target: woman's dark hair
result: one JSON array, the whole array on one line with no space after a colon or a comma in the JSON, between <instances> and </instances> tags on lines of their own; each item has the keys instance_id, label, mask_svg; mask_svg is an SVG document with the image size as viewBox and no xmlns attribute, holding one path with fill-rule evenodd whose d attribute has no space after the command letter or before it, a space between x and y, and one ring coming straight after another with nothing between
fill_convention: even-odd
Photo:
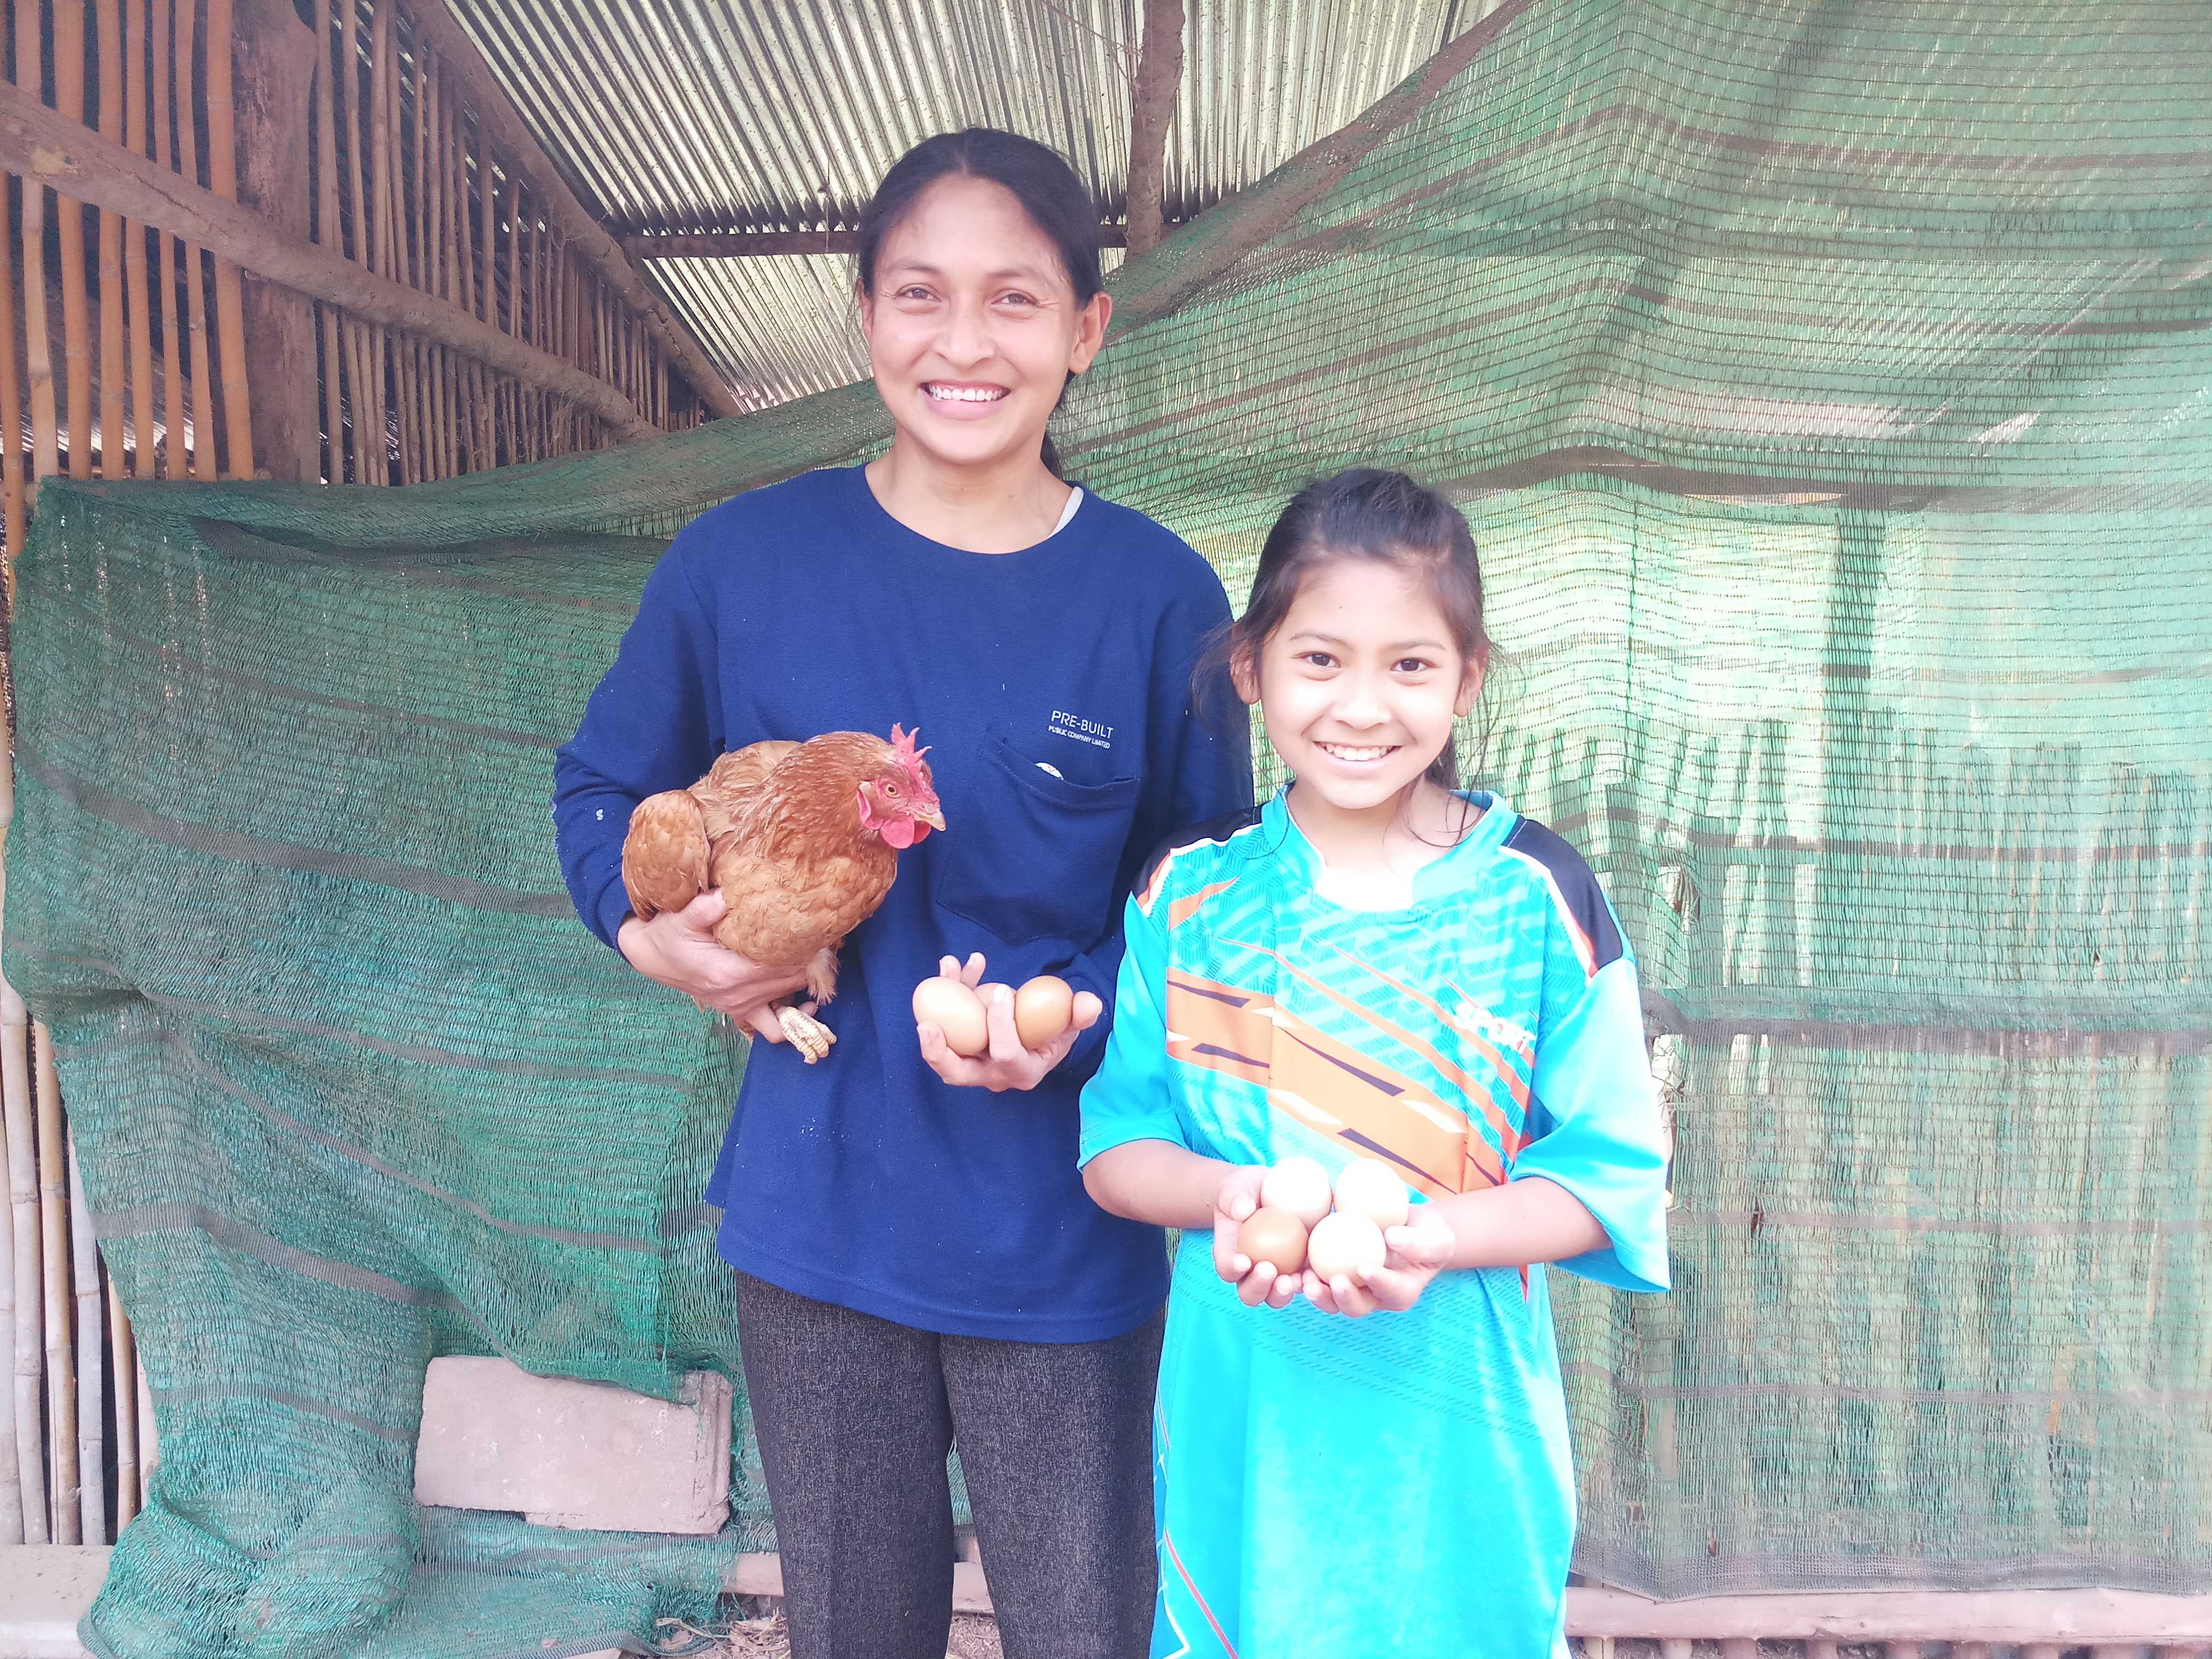
<instances>
[{"instance_id":1,"label":"woman's dark hair","mask_svg":"<svg viewBox=\"0 0 2212 1659\"><path fill-rule=\"evenodd\" d=\"M945 177L966 177L988 180L1009 190L1042 234L1053 244L1080 307L1103 288L1098 250L1098 214L1089 191L1065 158L1044 144L1011 132L988 128L972 128L929 137L908 150L887 171L860 217L855 237L856 279L863 293L874 293L877 261L884 241L930 186ZM1057 476L1060 460L1048 433L1042 447L1043 462Z\"/></svg>"},{"instance_id":2,"label":"woman's dark hair","mask_svg":"<svg viewBox=\"0 0 2212 1659\"><path fill-rule=\"evenodd\" d=\"M1283 623L1308 574L1326 562L1357 559L1418 572L1426 581L1464 662L1486 661L1492 646L1484 628L1483 588L1475 541L1463 516L1441 495L1401 472L1356 467L1307 484L1282 512L1263 544L1247 609L1223 633L1201 673L1218 678L1223 669L1239 662L1256 667L1267 641ZM1456 756L1448 744L1426 775L1447 790L1457 787Z\"/></svg>"}]
</instances>

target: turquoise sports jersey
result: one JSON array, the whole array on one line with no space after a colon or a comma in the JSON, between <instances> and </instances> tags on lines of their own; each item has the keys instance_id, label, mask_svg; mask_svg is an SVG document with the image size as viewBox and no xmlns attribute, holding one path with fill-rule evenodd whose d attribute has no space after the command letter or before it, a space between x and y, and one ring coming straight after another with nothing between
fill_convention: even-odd
<instances>
[{"instance_id":1,"label":"turquoise sports jersey","mask_svg":"<svg viewBox=\"0 0 2212 1659\"><path fill-rule=\"evenodd\" d=\"M1180 840L1156 859L1129 902L1114 1024L1104 1063L1082 1095L1082 1160L1133 1139L1159 1139L1240 1164L1306 1153L1334 1170L1358 1156L1387 1159L1422 1200L1541 1176L1571 1191L1606 1227L1611 1247L1559 1265L1627 1291L1667 1289L1664 1161L1632 957L1594 874L1565 842L1491 795L1471 795L1484 814L1462 843L1416 874L1409 908L1346 909L1316 891L1320 858L1291 817L1284 798ZM1161 1583L1152 1653L1292 1659L1389 1654L1395 1659L1537 1659L1565 1650L1561 1613L1574 1525L1574 1492L1565 1407L1543 1273L1506 1268L1445 1273L1409 1312L1349 1321L1297 1300L1286 1310L1243 1308L1195 1237L1176 1263L1156 1419L1156 1500Z\"/></svg>"}]
</instances>

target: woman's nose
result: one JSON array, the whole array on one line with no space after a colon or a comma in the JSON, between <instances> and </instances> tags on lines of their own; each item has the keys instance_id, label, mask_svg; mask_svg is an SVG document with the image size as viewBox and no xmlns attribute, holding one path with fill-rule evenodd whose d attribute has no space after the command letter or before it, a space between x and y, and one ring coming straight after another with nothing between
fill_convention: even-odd
<instances>
[{"instance_id":1,"label":"woman's nose","mask_svg":"<svg viewBox=\"0 0 2212 1659\"><path fill-rule=\"evenodd\" d=\"M989 333L980 309L963 304L957 304L950 307L939 341L939 353L955 364L969 364L987 360L993 353Z\"/></svg>"}]
</instances>

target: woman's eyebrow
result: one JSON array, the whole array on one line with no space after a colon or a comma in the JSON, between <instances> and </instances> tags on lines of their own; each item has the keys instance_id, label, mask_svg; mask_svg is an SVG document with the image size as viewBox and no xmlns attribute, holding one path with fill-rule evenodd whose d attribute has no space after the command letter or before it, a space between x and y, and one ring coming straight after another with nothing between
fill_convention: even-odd
<instances>
[{"instance_id":1,"label":"woman's eyebrow","mask_svg":"<svg viewBox=\"0 0 2212 1659\"><path fill-rule=\"evenodd\" d=\"M1048 285L1052 275L1043 269L1024 264L1012 266L983 273L983 280L987 282L1019 280ZM887 262L885 271L919 275L941 278L946 274L942 268L919 259L902 259Z\"/></svg>"}]
</instances>

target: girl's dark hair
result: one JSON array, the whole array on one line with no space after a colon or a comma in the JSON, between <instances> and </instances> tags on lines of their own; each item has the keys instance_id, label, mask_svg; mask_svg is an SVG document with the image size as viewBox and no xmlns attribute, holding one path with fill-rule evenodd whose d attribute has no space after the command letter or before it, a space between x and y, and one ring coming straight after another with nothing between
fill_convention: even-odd
<instances>
[{"instance_id":1,"label":"girl's dark hair","mask_svg":"<svg viewBox=\"0 0 2212 1659\"><path fill-rule=\"evenodd\" d=\"M929 137L908 150L887 171L860 217L855 237L856 279L863 293L874 293L877 261L884 241L931 185L947 176L989 179L1009 191L1055 250L1080 307L1103 289L1098 246L1098 214L1089 191L1065 158L1044 144L1011 132L988 128L972 128ZM1048 433L1042 447L1043 462L1056 476L1061 471L1059 455Z\"/></svg>"},{"instance_id":2,"label":"girl's dark hair","mask_svg":"<svg viewBox=\"0 0 2212 1659\"><path fill-rule=\"evenodd\" d=\"M1476 544L1465 519L1446 498L1401 472L1356 467L1308 484L1296 495L1277 520L1263 544L1247 609L1224 632L1208 661L1212 678L1238 661L1256 667L1267 641L1282 624L1309 573L1327 562L1353 558L1417 571L1425 578L1465 662L1486 661L1491 644L1484 627L1483 589ZM1456 756L1448 744L1426 775L1443 788L1457 787Z\"/></svg>"}]
</instances>

